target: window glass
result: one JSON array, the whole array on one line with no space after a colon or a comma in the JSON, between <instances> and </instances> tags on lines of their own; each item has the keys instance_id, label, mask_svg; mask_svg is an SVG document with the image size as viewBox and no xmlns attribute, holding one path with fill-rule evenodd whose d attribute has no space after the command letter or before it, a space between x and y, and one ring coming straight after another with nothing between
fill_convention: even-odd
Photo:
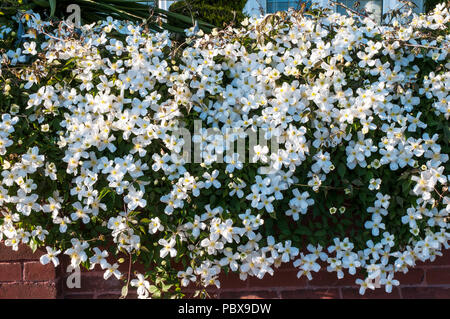
<instances>
[{"instance_id":1,"label":"window glass","mask_svg":"<svg viewBox=\"0 0 450 319\"><path fill-rule=\"evenodd\" d=\"M266 7L267 8L266 12L269 13L275 13L273 12L288 10L289 8L293 8L295 9L299 8L299 0L271 0L267 0ZM310 5L311 1L307 0L309 1L305 1L307 4L307 6Z\"/></svg>"},{"instance_id":2,"label":"window glass","mask_svg":"<svg viewBox=\"0 0 450 319\"><path fill-rule=\"evenodd\" d=\"M388 0L388 4L386 8L383 8L383 0L336 0L351 9L361 12L365 13L374 20L380 22L382 14L390 8L388 7L395 7L401 3L397 0ZM294 8L294 9L299 7L299 0L266 0L266 13L273 13L278 11L287 10L290 8ZM414 12L419 13L423 12L423 0L410 0L416 5L413 9ZM345 15L346 11L343 7L337 5L337 12ZM315 2L323 3L329 0L312 0ZM306 0L307 6L308 8L311 4L311 0Z\"/></svg>"},{"instance_id":3,"label":"window glass","mask_svg":"<svg viewBox=\"0 0 450 319\"><path fill-rule=\"evenodd\" d=\"M414 12L418 14L423 12L423 0L412 0L412 2L416 5L413 9Z\"/></svg>"},{"instance_id":4,"label":"window glass","mask_svg":"<svg viewBox=\"0 0 450 319\"><path fill-rule=\"evenodd\" d=\"M341 3L347 7L354 10L365 14L375 21L379 22L381 21L381 17L383 10L383 0L358 0L360 1L352 0L337 0ZM337 6L337 13L345 14L347 10L340 6Z\"/></svg>"}]
</instances>

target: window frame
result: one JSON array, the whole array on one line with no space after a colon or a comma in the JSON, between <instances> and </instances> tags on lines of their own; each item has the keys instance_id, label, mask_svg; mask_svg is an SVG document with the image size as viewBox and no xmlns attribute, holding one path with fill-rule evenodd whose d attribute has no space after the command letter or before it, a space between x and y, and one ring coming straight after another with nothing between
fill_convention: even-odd
<instances>
[{"instance_id":1,"label":"window frame","mask_svg":"<svg viewBox=\"0 0 450 319\"><path fill-rule=\"evenodd\" d=\"M398 0L381 0L381 14L385 13L399 4L401 2ZM315 1L327 7L331 7L328 0L317 0ZM269 13L268 9L268 5L269 1L273 2L277 2L279 0L266 0L264 1L265 7L265 9L264 7L266 13ZM423 12L423 0L420 0L421 2L419 9L420 12ZM334 11L336 12L337 8L335 6ZM285 2L286 0L282 1L279 2ZM249 0L252 1L256 1L254 0Z\"/></svg>"}]
</instances>

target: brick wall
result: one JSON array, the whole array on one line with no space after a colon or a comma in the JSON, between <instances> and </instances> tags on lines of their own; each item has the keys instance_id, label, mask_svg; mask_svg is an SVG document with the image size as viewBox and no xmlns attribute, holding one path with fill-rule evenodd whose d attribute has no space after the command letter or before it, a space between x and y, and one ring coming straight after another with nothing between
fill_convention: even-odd
<instances>
[{"instance_id":1,"label":"brick wall","mask_svg":"<svg viewBox=\"0 0 450 319\"><path fill-rule=\"evenodd\" d=\"M59 281L57 272L60 270L54 268L52 264L44 266L40 264L39 259L43 252L33 253L28 246L21 246L18 251L13 251L10 247L6 247L0 243L0 298L33 298L52 299L57 297L59 291L58 287Z\"/></svg>"},{"instance_id":2,"label":"brick wall","mask_svg":"<svg viewBox=\"0 0 450 319\"><path fill-rule=\"evenodd\" d=\"M267 275L263 280L251 278L244 282L240 280L237 275L221 276L222 286L220 290L213 289L209 291L211 297L220 298L364 298L450 298L450 250L446 250L442 257L437 257L434 263L420 263L406 274L397 274L396 278L400 281L401 285L394 288L392 294L386 294L382 288L374 291L367 291L363 297L359 295L358 288L354 283L355 277L346 275L345 279L337 280L334 273L323 271L313 275L313 280L297 279L297 271L289 266L284 266L276 270L274 276ZM39 261L42 252L33 253L28 247L22 246L17 253L0 243L0 298L119 298L121 286L119 281L112 277L106 281L102 278L104 272L97 268L92 271L81 271L81 288L68 289L66 285L66 279L68 275L65 271L66 265L55 268L51 265L42 266ZM128 297L135 297L132 289ZM188 296L192 290L187 290Z\"/></svg>"}]
</instances>

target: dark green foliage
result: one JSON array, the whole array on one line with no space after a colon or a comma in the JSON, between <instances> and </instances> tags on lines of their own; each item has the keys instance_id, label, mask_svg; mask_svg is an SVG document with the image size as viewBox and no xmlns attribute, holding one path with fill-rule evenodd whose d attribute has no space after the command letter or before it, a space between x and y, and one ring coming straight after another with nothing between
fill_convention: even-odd
<instances>
[{"instance_id":1,"label":"dark green foliage","mask_svg":"<svg viewBox=\"0 0 450 319\"><path fill-rule=\"evenodd\" d=\"M246 4L247 0L189 0L187 1L177 1L180 2L187 2L191 4L192 5L205 4L212 5L220 7L226 7L231 8L238 11L242 11Z\"/></svg>"},{"instance_id":2,"label":"dark green foliage","mask_svg":"<svg viewBox=\"0 0 450 319\"><path fill-rule=\"evenodd\" d=\"M91 23L103 20L109 16L117 19L144 22L151 30L158 31L168 30L177 33L183 33L185 29L191 26L191 20L190 15L186 16L160 9L155 5L157 1L127 0L9 0L1 1L0 8L0 23L7 23L11 21L11 17L17 14L17 12L24 12L30 10L40 14L42 18L46 20L49 18L60 20L65 18L70 14L66 12L68 5L75 4L80 7L82 24ZM206 32L210 31L212 26L200 20L199 27ZM163 21L171 19L178 27Z\"/></svg>"},{"instance_id":3,"label":"dark green foliage","mask_svg":"<svg viewBox=\"0 0 450 319\"><path fill-rule=\"evenodd\" d=\"M425 0L424 3L424 12L429 12L435 8L437 4L446 2L444 1L446 0Z\"/></svg>"},{"instance_id":4,"label":"dark green foliage","mask_svg":"<svg viewBox=\"0 0 450 319\"><path fill-rule=\"evenodd\" d=\"M178 1L171 6L169 10L172 12L181 14L187 16L191 16L196 20L201 20L207 22L220 28L230 24L241 22L245 17L242 11L244 8L247 1L245 0L232 0L228 1L224 0L190 0L186 1ZM180 25L175 21L169 19L169 24Z\"/></svg>"}]
</instances>

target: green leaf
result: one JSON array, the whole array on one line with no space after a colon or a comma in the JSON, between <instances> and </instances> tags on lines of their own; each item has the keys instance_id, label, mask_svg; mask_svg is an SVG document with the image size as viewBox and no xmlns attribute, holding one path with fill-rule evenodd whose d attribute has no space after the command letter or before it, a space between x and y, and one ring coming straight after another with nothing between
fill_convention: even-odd
<instances>
[{"instance_id":1,"label":"green leaf","mask_svg":"<svg viewBox=\"0 0 450 319\"><path fill-rule=\"evenodd\" d=\"M56 0L49 0L50 8L50 17L54 17L55 12L56 8Z\"/></svg>"},{"instance_id":2,"label":"green leaf","mask_svg":"<svg viewBox=\"0 0 450 319\"><path fill-rule=\"evenodd\" d=\"M168 285L163 284L162 287L162 291L164 292L168 292L171 288L173 285L171 284L166 284Z\"/></svg>"},{"instance_id":3,"label":"green leaf","mask_svg":"<svg viewBox=\"0 0 450 319\"><path fill-rule=\"evenodd\" d=\"M311 230L304 226L298 226L300 227L295 230L295 232L296 234L310 236L312 234Z\"/></svg>"},{"instance_id":4,"label":"green leaf","mask_svg":"<svg viewBox=\"0 0 450 319\"><path fill-rule=\"evenodd\" d=\"M340 162L342 163L339 163L337 169L339 176L344 177L345 173L347 169L344 163Z\"/></svg>"},{"instance_id":5,"label":"green leaf","mask_svg":"<svg viewBox=\"0 0 450 319\"><path fill-rule=\"evenodd\" d=\"M269 216L273 219L278 219L277 216L276 212L271 212L273 213L269 213Z\"/></svg>"},{"instance_id":6,"label":"green leaf","mask_svg":"<svg viewBox=\"0 0 450 319\"><path fill-rule=\"evenodd\" d=\"M157 291L159 292L154 293L152 297L155 298L160 298L161 296L161 291Z\"/></svg>"},{"instance_id":7,"label":"green leaf","mask_svg":"<svg viewBox=\"0 0 450 319\"><path fill-rule=\"evenodd\" d=\"M127 297L126 296L128 295L128 285L124 285L126 286L122 287L121 294L120 298L122 299Z\"/></svg>"},{"instance_id":8,"label":"green leaf","mask_svg":"<svg viewBox=\"0 0 450 319\"><path fill-rule=\"evenodd\" d=\"M38 243L37 242L34 238L30 240L30 248L31 248L33 253L35 253L38 247Z\"/></svg>"},{"instance_id":9,"label":"green leaf","mask_svg":"<svg viewBox=\"0 0 450 319\"><path fill-rule=\"evenodd\" d=\"M403 198L399 197L401 196L396 196L395 199L396 199L396 203L401 207L403 208L404 202Z\"/></svg>"},{"instance_id":10,"label":"green leaf","mask_svg":"<svg viewBox=\"0 0 450 319\"><path fill-rule=\"evenodd\" d=\"M188 17L184 15L172 12L157 8L154 8L154 11L166 17L169 17L174 18L183 22L191 24L193 23L193 21L192 17ZM204 27L215 28L216 26L200 20L197 20L199 27L206 26Z\"/></svg>"},{"instance_id":11,"label":"green leaf","mask_svg":"<svg viewBox=\"0 0 450 319\"><path fill-rule=\"evenodd\" d=\"M111 191L108 187L106 187L102 189L99 195L99 200L100 200L105 196Z\"/></svg>"},{"instance_id":12,"label":"green leaf","mask_svg":"<svg viewBox=\"0 0 450 319\"><path fill-rule=\"evenodd\" d=\"M150 253L150 250L146 247L145 246L141 246L140 249L148 253Z\"/></svg>"},{"instance_id":13,"label":"green leaf","mask_svg":"<svg viewBox=\"0 0 450 319\"><path fill-rule=\"evenodd\" d=\"M39 6L44 7L49 7L49 5L48 1L42 0L33 0L33 2Z\"/></svg>"},{"instance_id":14,"label":"green leaf","mask_svg":"<svg viewBox=\"0 0 450 319\"><path fill-rule=\"evenodd\" d=\"M159 293L159 291L158 287L154 285L150 285L149 290L149 291L151 294L155 294Z\"/></svg>"}]
</instances>

